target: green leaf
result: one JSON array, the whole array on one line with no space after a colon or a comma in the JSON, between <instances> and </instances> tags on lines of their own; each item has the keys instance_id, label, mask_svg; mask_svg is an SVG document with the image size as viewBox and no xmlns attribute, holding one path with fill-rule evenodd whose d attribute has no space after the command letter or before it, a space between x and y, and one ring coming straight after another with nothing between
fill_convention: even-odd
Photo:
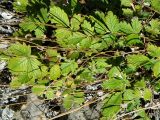
<instances>
[{"instance_id":1,"label":"green leaf","mask_svg":"<svg viewBox=\"0 0 160 120\"><path fill-rule=\"evenodd\" d=\"M72 107L74 100L73 102L74 98L72 95L67 94L63 99L63 104L64 108L69 109Z\"/></svg>"},{"instance_id":2,"label":"green leaf","mask_svg":"<svg viewBox=\"0 0 160 120\"><path fill-rule=\"evenodd\" d=\"M48 88L46 92L45 93L45 94L48 100L49 99L54 99L55 95L53 89L49 88Z\"/></svg>"},{"instance_id":3,"label":"green leaf","mask_svg":"<svg viewBox=\"0 0 160 120\"><path fill-rule=\"evenodd\" d=\"M139 35L137 34L131 34L127 36L126 41L125 41L127 45L131 46L136 45L142 45L143 43L140 39Z\"/></svg>"},{"instance_id":4,"label":"green leaf","mask_svg":"<svg viewBox=\"0 0 160 120\"><path fill-rule=\"evenodd\" d=\"M130 89L129 89L125 90L125 91L123 95L123 100L128 100L126 101L130 100L133 100L135 98L134 91Z\"/></svg>"},{"instance_id":5,"label":"green leaf","mask_svg":"<svg viewBox=\"0 0 160 120\"><path fill-rule=\"evenodd\" d=\"M20 83L18 79L12 79L11 84L10 82L10 87L14 89L19 89L17 88L21 87L22 84Z\"/></svg>"},{"instance_id":6,"label":"green leaf","mask_svg":"<svg viewBox=\"0 0 160 120\"><path fill-rule=\"evenodd\" d=\"M149 100L149 102L152 98L152 93L151 89L146 88L145 90L144 88L143 96L144 100Z\"/></svg>"},{"instance_id":7,"label":"green leaf","mask_svg":"<svg viewBox=\"0 0 160 120\"><path fill-rule=\"evenodd\" d=\"M142 28L141 21L139 21L137 17L135 19L134 17L131 21L131 25L126 23L125 21L121 22L120 25L120 30L125 33L128 34L132 34L132 33L136 34L140 33L140 32Z\"/></svg>"},{"instance_id":8,"label":"green leaf","mask_svg":"<svg viewBox=\"0 0 160 120\"><path fill-rule=\"evenodd\" d=\"M128 55L127 57L127 61L129 66L132 65L136 68L137 68L144 65L145 64L151 60L147 57L143 55L139 54L137 55Z\"/></svg>"},{"instance_id":9,"label":"green leaf","mask_svg":"<svg viewBox=\"0 0 160 120\"><path fill-rule=\"evenodd\" d=\"M121 5L122 5L126 7L131 7L132 0L121 0Z\"/></svg>"},{"instance_id":10,"label":"green leaf","mask_svg":"<svg viewBox=\"0 0 160 120\"><path fill-rule=\"evenodd\" d=\"M141 80L136 82L134 85L135 88L141 88L139 89L144 88L146 87L146 83L145 83L144 79Z\"/></svg>"},{"instance_id":11,"label":"green leaf","mask_svg":"<svg viewBox=\"0 0 160 120\"><path fill-rule=\"evenodd\" d=\"M42 85L34 85L32 88L32 92L37 95L42 95L44 92L46 88L46 86Z\"/></svg>"},{"instance_id":12,"label":"green leaf","mask_svg":"<svg viewBox=\"0 0 160 120\"><path fill-rule=\"evenodd\" d=\"M18 42L16 44L12 44L8 49L7 51L10 53L15 55L16 56L30 56L31 54L31 47L26 45L25 43L21 44Z\"/></svg>"},{"instance_id":13,"label":"green leaf","mask_svg":"<svg viewBox=\"0 0 160 120\"><path fill-rule=\"evenodd\" d=\"M155 10L160 11L160 5L159 7L160 3L160 0L151 0L151 5Z\"/></svg>"},{"instance_id":14,"label":"green leaf","mask_svg":"<svg viewBox=\"0 0 160 120\"><path fill-rule=\"evenodd\" d=\"M81 26L83 30L86 35L91 36L94 34L94 27L91 26L91 23L86 20L84 20L83 24Z\"/></svg>"},{"instance_id":15,"label":"green leaf","mask_svg":"<svg viewBox=\"0 0 160 120\"><path fill-rule=\"evenodd\" d=\"M26 12L28 10L26 8L28 4L28 0L15 0L15 2L13 2L13 8L18 12Z\"/></svg>"},{"instance_id":16,"label":"green leaf","mask_svg":"<svg viewBox=\"0 0 160 120\"><path fill-rule=\"evenodd\" d=\"M136 16L135 18L134 18L130 21L133 21L131 23L133 31L133 32L138 34L138 32L139 34L142 28L141 21L140 22Z\"/></svg>"},{"instance_id":17,"label":"green leaf","mask_svg":"<svg viewBox=\"0 0 160 120\"><path fill-rule=\"evenodd\" d=\"M29 57L15 57L11 58L8 62L8 66L11 71L14 72L19 73L17 72L22 73L26 73L33 77L38 77L40 72L39 66L42 64L33 56Z\"/></svg>"},{"instance_id":18,"label":"green leaf","mask_svg":"<svg viewBox=\"0 0 160 120\"><path fill-rule=\"evenodd\" d=\"M76 15L77 14L73 15L73 17L71 19L71 28L74 32L75 31L79 30L81 22L82 22L82 18L81 18L80 14Z\"/></svg>"},{"instance_id":19,"label":"green leaf","mask_svg":"<svg viewBox=\"0 0 160 120\"><path fill-rule=\"evenodd\" d=\"M93 76L92 72L88 69L86 69L88 68L84 69L80 75L77 77L80 77L80 80L85 81L93 81Z\"/></svg>"},{"instance_id":20,"label":"green leaf","mask_svg":"<svg viewBox=\"0 0 160 120\"><path fill-rule=\"evenodd\" d=\"M123 77L121 73L117 67L113 67L109 70L108 75L108 77L111 78L116 78L123 79Z\"/></svg>"},{"instance_id":21,"label":"green leaf","mask_svg":"<svg viewBox=\"0 0 160 120\"><path fill-rule=\"evenodd\" d=\"M155 77L158 77L160 73L160 61L157 61L154 65L152 71L153 69L153 73Z\"/></svg>"},{"instance_id":22,"label":"green leaf","mask_svg":"<svg viewBox=\"0 0 160 120\"><path fill-rule=\"evenodd\" d=\"M56 80L57 79L61 76L61 72L60 67L58 64L55 64L50 70L50 77L52 80Z\"/></svg>"},{"instance_id":23,"label":"green leaf","mask_svg":"<svg viewBox=\"0 0 160 120\"><path fill-rule=\"evenodd\" d=\"M133 15L133 10L132 10L129 8L122 8L123 14L124 15L128 17L132 17ZM127 0L127 1L128 1L129 0Z\"/></svg>"},{"instance_id":24,"label":"green leaf","mask_svg":"<svg viewBox=\"0 0 160 120\"><path fill-rule=\"evenodd\" d=\"M77 68L78 68L78 64L77 63L73 61L68 61L70 62L63 62L61 65L62 75L66 75L71 72L72 73L74 73Z\"/></svg>"},{"instance_id":25,"label":"green leaf","mask_svg":"<svg viewBox=\"0 0 160 120\"><path fill-rule=\"evenodd\" d=\"M60 8L56 6L52 6L51 8L50 6L50 19L52 23L56 23L61 26L68 27L69 27L69 20L67 14L64 12L65 11Z\"/></svg>"},{"instance_id":26,"label":"green leaf","mask_svg":"<svg viewBox=\"0 0 160 120\"><path fill-rule=\"evenodd\" d=\"M126 85L127 87L129 82L126 80L113 79L109 79L109 80L104 81L102 85L102 86L104 89L115 90L124 90L126 87Z\"/></svg>"},{"instance_id":27,"label":"green leaf","mask_svg":"<svg viewBox=\"0 0 160 120\"><path fill-rule=\"evenodd\" d=\"M42 8L41 7L40 12L37 16L39 19L41 23L47 23L49 21L48 17L48 13L47 8Z\"/></svg>"},{"instance_id":28,"label":"green leaf","mask_svg":"<svg viewBox=\"0 0 160 120\"><path fill-rule=\"evenodd\" d=\"M160 34L160 21L157 19L153 19L149 22L150 24L150 26L145 26L145 30L153 35L158 36L156 35Z\"/></svg>"},{"instance_id":29,"label":"green leaf","mask_svg":"<svg viewBox=\"0 0 160 120\"><path fill-rule=\"evenodd\" d=\"M105 22L107 26L112 33L115 33L119 31L119 21L116 15L114 15L110 10L105 18Z\"/></svg>"},{"instance_id":30,"label":"green leaf","mask_svg":"<svg viewBox=\"0 0 160 120\"><path fill-rule=\"evenodd\" d=\"M152 56L153 57L160 57L160 47L158 47L152 44L148 44L147 48L148 54Z\"/></svg>"},{"instance_id":31,"label":"green leaf","mask_svg":"<svg viewBox=\"0 0 160 120\"><path fill-rule=\"evenodd\" d=\"M60 56L58 52L57 54L57 50L53 49L49 49L51 48L47 49L46 50L46 56L49 61L53 62L57 62L58 60L58 56Z\"/></svg>"},{"instance_id":32,"label":"green leaf","mask_svg":"<svg viewBox=\"0 0 160 120\"><path fill-rule=\"evenodd\" d=\"M122 101L122 93L118 92L114 94L109 98L105 99L105 103L103 107L102 114L103 116L107 118L107 120L110 120L116 117L116 115L119 111L120 109L120 105Z\"/></svg>"},{"instance_id":33,"label":"green leaf","mask_svg":"<svg viewBox=\"0 0 160 120\"><path fill-rule=\"evenodd\" d=\"M87 37L83 39L82 40L80 43L80 48L83 49L89 49L91 45L92 39L89 37Z\"/></svg>"}]
</instances>

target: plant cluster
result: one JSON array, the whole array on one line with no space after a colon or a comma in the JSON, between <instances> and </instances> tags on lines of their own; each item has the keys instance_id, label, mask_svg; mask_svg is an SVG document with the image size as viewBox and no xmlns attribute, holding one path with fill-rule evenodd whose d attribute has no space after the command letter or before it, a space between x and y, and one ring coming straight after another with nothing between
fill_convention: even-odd
<instances>
[{"instance_id":1,"label":"plant cluster","mask_svg":"<svg viewBox=\"0 0 160 120\"><path fill-rule=\"evenodd\" d=\"M14 9L20 14L25 14L24 20L19 24L20 28L14 35L16 42L12 43L8 49L1 51L1 59L6 60L8 64L8 67L13 77L10 86L14 88L20 87L24 84L32 87L32 91L39 96L43 96L47 99L56 99L60 98L64 108L70 110L85 103L85 87L91 84L100 83L103 91L106 96L103 101L104 104L101 111L101 120L107 120L116 119L117 115L122 111L128 112L143 109L140 111L136 112L135 116L146 120L150 119L146 112L143 108L142 101L148 102L152 100L153 96L153 91L160 92L160 48L158 43L160 36L160 0L93 0L80 1L76 0L70 0L67 4L62 1L57 2L46 0L15 0L14 5Z\"/></svg>"}]
</instances>

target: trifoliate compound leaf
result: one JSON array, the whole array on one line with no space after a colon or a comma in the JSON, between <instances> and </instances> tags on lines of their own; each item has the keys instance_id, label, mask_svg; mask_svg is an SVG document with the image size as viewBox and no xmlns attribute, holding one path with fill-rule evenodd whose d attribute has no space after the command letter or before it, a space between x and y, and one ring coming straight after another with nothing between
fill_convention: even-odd
<instances>
[{"instance_id":1,"label":"trifoliate compound leaf","mask_svg":"<svg viewBox=\"0 0 160 120\"><path fill-rule=\"evenodd\" d=\"M109 30L113 33L115 33L119 31L119 21L116 15L114 15L110 10L105 18L105 22Z\"/></svg>"},{"instance_id":2,"label":"trifoliate compound leaf","mask_svg":"<svg viewBox=\"0 0 160 120\"><path fill-rule=\"evenodd\" d=\"M64 9L63 11L60 7L54 6L50 8L50 19L52 23L56 23L61 26L68 27L69 25L69 20L67 15L64 11Z\"/></svg>"},{"instance_id":3,"label":"trifoliate compound leaf","mask_svg":"<svg viewBox=\"0 0 160 120\"><path fill-rule=\"evenodd\" d=\"M15 0L15 2L13 2L13 8L18 12L26 12L27 11L26 8L28 4L28 0Z\"/></svg>"},{"instance_id":4,"label":"trifoliate compound leaf","mask_svg":"<svg viewBox=\"0 0 160 120\"><path fill-rule=\"evenodd\" d=\"M127 57L127 61L129 66L132 65L137 68L142 66L151 60L147 57L143 55L139 54L140 55L128 55Z\"/></svg>"},{"instance_id":5,"label":"trifoliate compound leaf","mask_svg":"<svg viewBox=\"0 0 160 120\"><path fill-rule=\"evenodd\" d=\"M32 92L37 95L41 95L45 92L46 86L42 85L34 85L32 88Z\"/></svg>"},{"instance_id":6,"label":"trifoliate compound leaf","mask_svg":"<svg viewBox=\"0 0 160 120\"><path fill-rule=\"evenodd\" d=\"M67 62L63 62L61 65L62 75L66 75L71 72L72 73L76 72L75 71L78 67L78 66L77 62L71 61Z\"/></svg>"},{"instance_id":7,"label":"trifoliate compound leaf","mask_svg":"<svg viewBox=\"0 0 160 120\"><path fill-rule=\"evenodd\" d=\"M153 57L160 57L160 47L158 47L152 44L148 44L147 48L148 54L152 56Z\"/></svg>"},{"instance_id":8,"label":"trifoliate compound leaf","mask_svg":"<svg viewBox=\"0 0 160 120\"><path fill-rule=\"evenodd\" d=\"M61 75L61 70L59 65L57 64L55 64L50 70L50 77L53 81L54 80L58 79Z\"/></svg>"},{"instance_id":9,"label":"trifoliate compound leaf","mask_svg":"<svg viewBox=\"0 0 160 120\"><path fill-rule=\"evenodd\" d=\"M12 44L8 49L8 52L16 56L30 56L31 54L31 47L26 45L25 43L21 44L17 42L16 44Z\"/></svg>"},{"instance_id":10,"label":"trifoliate compound leaf","mask_svg":"<svg viewBox=\"0 0 160 120\"><path fill-rule=\"evenodd\" d=\"M157 61L154 65L152 71L153 69L153 73L155 77L158 77L160 74L160 61Z\"/></svg>"}]
</instances>

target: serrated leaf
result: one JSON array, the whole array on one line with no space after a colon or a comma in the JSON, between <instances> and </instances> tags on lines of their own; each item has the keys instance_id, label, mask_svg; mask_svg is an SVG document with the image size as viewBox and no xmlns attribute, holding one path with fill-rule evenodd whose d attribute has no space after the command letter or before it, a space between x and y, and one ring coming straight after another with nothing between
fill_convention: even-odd
<instances>
[{"instance_id":1,"label":"serrated leaf","mask_svg":"<svg viewBox=\"0 0 160 120\"><path fill-rule=\"evenodd\" d=\"M131 25L127 23L124 21L120 23L120 30L125 33L128 34L137 34L141 31L142 27L141 23L138 19L137 17L135 18L134 18L130 21L132 21L131 24Z\"/></svg>"},{"instance_id":2,"label":"serrated leaf","mask_svg":"<svg viewBox=\"0 0 160 120\"><path fill-rule=\"evenodd\" d=\"M134 18L130 21L133 21L131 23L133 31L133 32L138 34L138 32L139 34L142 28L141 21L139 21L137 17L135 18Z\"/></svg>"},{"instance_id":3,"label":"serrated leaf","mask_svg":"<svg viewBox=\"0 0 160 120\"><path fill-rule=\"evenodd\" d=\"M56 23L61 26L68 27L69 26L69 22L68 15L64 12L65 11L60 8L61 7L54 6L52 7L50 7L50 19L52 23Z\"/></svg>"},{"instance_id":4,"label":"serrated leaf","mask_svg":"<svg viewBox=\"0 0 160 120\"><path fill-rule=\"evenodd\" d=\"M16 44L12 44L8 49L7 51L9 52L10 55L10 53L15 55L16 56L30 56L31 54L31 47L26 45L25 43L21 44L18 42Z\"/></svg>"},{"instance_id":5,"label":"serrated leaf","mask_svg":"<svg viewBox=\"0 0 160 120\"><path fill-rule=\"evenodd\" d=\"M132 0L121 0L121 5L128 7L130 7L132 2Z\"/></svg>"},{"instance_id":6,"label":"serrated leaf","mask_svg":"<svg viewBox=\"0 0 160 120\"><path fill-rule=\"evenodd\" d=\"M92 39L89 37L86 38L81 40L83 41L80 42L80 48L83 49L89 49L89 48L91 45Z\"/></svg>"},{"instance_id":7,"label":"serrated leaf","mask_svg":"<svg viewBox=\"0 0 160 120\"><path fill-rule=\"evenodd\" d=\"M133 15L133 10L132 10L129 8L122 8L123 14L124 15L128 17L132 17Z\"/></svg>"},{"instance_id":8,"label":"serrated leaf","mask_svg":"<svg viewBox=\"0 0 160 120\"><path fill-rule=\"evenodd\" d=\"M145 90L144 88L143 96L144 100L151 100L152 98L152 93L151 89L146 88Z\"/></svg>"},{"instance_id":9,"label":"serrated leaf","mask_svg":"<svg viewBox=\"0 0 160 120\"><path fill-rule=\"evenodd\" d=\"M83 30L86 35L91 36L94 34L94 27L91 26L91 23L86 20L84 20L83 24L81 26Z\"/></svg>"},{"instance_id":10,"label":"serrated leaf","mask_svg":"<svg viewBox=\"0 0 160 120\"><path fill-rule=\"evenodd\" d=\"M105 18L105 22L107 26L112 33L115 33L119 31L119 21L116 15L114 15L110 10Z\"/></svg>"},{"instance_id":11,"label":"serrated leaf","mask_svg":"<svg viewBox=\"0 0 160 120\"><path fill-rule=\"evenodd\" d=\"M19 88L22 84L17 80L19 79L12 79L11 84L10 82L10 87L14 89L15 89Z\"/></svg>"},{"instance_id":12,"label":"serrated leaf","mask_svg":"<svg viewBox=\"0 0 160 120\"><path fill-rule=\"evenodd\" d=\"M109 120L115 117L118 112L120 109L120 105L122 101L122 93L118 92L114 94L112 94L114 95L109 98L105 99L105 103L103 107L102 114L104 116L108 119L106 120Z\"/></svg>"},{"instance_id":13,"label":"serrated leaf","mask_svg":"<svg viewBox=\"0 0 160 120\"><path fill-rule=\"evenodd\" d=\"M63 104L64 108L69 109L72 107L74 98L72 95L66 95L63 100Z\"/></svg>"},{"instance_id":14,"label":"serrated leaf","mask_svg":"<svg viewBox=\"0 0 160 120\"><path fill-rule=\"evenodd\" d=\"M17 1L13 2L13 8L18 12L26 12L26 8L28 4L28 0L15 0Z\"/></svg>"},{"instance_id":15,"label":"serrated leaf","mask_svg":"<svg viewBox=\"0 0 160 120\"><path fill-rule=\"evenodd\" d=\"M158 77L160 74L160 61L157 61L154 65L152 71L153 69L153 73L155 77Z\"/></svg>"},{"instance_id":16,"label":"serrated leaf","mask_svg":"<svg viewBox=\"0 0 160 120\"><path fill-rule=\"evenodd\" d=\"M47 23L49 19L48 18L48 13L47 8L42 8L41 7L40 12L37 16L39 19L41 23Z\"/></svg>"},{"instance_id":17,"label":"serrated leaf","mask_svg":"<svg viewBox=\"0 0 160 120\"><path fill-rule=\"evenodd\" d=\"M19 74L23 73L26 73L30 76L34 77L38 77L41 72L39 67L41 64L38 60L33 57L15 57L11 58L8 62L8 66L11 71L15 73L15 72L17 73L21 73Z\"/></svg>"},{"instance_id":18,"label":"serrated leaf","mask_svg":"<svg viewBox=\"0 0 160 120\"><path fill-rule=\"evenodd\" d=\"M75 31L79 30L81 22L82 22L82 18L81 18L80 14L76 15L77 14L73 15L73 17L71 19L71 28L74 32Z\"/></svg>"},{"instance_id":19,"label":"serrated leaf","mask_svg":"<svg viewBox=\"0 0 160 120\"><path fill-rule=\"evenodd\" d=\"M160 21L157 19L153 19L149 22L150 24L150 26L145 26L145 30L153 35L158 36L156 35L160 34Z\"/></svg>"},{"instance_id":20,"label":"serrated leaf","mask_svg":"<svg viewBox=\"0 0 160 120\"><path fill-rule=\"evenodd\" d=\"M131 34L127 36L126 41L125 41L127 45L131 46L136 45L142 45L143 43L140 39L139 35L137 34Z\"/></svg>"},{"instance_id":21,"label":"serrated leaf","mask_svg":"<svg viewBox=\"0 0 160 120\"><path fill-rule=\"evenodd\" d=\"M155 10L160 11L160 5L159 7L160 3L160 0L151 0L151 5Z\"/></svg>"},{"instance_id":22,"label":"serrated leaf","mask_svg":"<svg viewBox=\"0 0 160 120\"><path fill-rule=\"evenodd\" d=\"M125 90L125 92L123 94L123 100L128 100L126 101L130 100L133 100L135 98L134 91L130 89L129 89Z\"/></svg>"},{"instance_id":23,"label":"serrated leaf","mask_svg":"<svg viewBox=\"0 0 160 120\"><path fill-rule=\"evenodd\" d=\"M103 82L102 86L104 89L115 90L124 90L127 85L128 87L128 83L130 83L126 80L112 79L108 79L110 80L107 80Z\"/></svg>"},{"instance_id":24,"label":"serrated leaf","mask_svg":"<svg viewBox=\"0 0 160 120\"><path fill-rule=\"evenodd\" d=\"M61 65L62 75L66 75L71 72L72 73L74 73L77 68L78 68L78 64L77 63L73 61L68 61L70 62L63 62Z\"/></svg>"},{"instance_id":25,"label":"serrated leaf","mask_svg":"<svg viewBox=\"0 0 160 120\"><path fill-rule=\"evenodd\" d=\"M53 89L49 88L48 88L45 93L45 94L48 100L49 99L53 99L55 96Z\"/></svg>"},{"instance_id":26,"label":"serrated leaf","mask_svg":"<svg viewBox=\"0 0 160 120\"><path fill-rule=\"evenodd\" d=\"M147 57L143 55L139 54L140 55L128 55L127 57L127 61L129 66L132 65L136 67L137 68L144 65L145 64L151 60Z\"/></svg>"},{"instance_id":27,"label":"serrated leaf","mask_svg":"<svg viewBox=\"0 0 160 120\"><path fill-rule=\"evenodd\" d=\"M113 67L109 70L108 75L108 77L111 78L118 78L122 79L123 77L121 73L117 67Z\"/></svg>"},{"instance_id":28,"label":"serrated leaf","mask_svg":"<svg viewBox=\"0 0 160 120\"><path fill-rule=\"evenodd\" d=\"M134 85L135 88L141 88L139 89L144 88L146 87L146 84L144 80L139 80L141 81L137 81Z\"/></svg>"},{"instance_id":29,"label":"serrated leaf","mask_svg":"<svg viewBox=\"0 0 160 120\"><path fill-rule=\"evenodd\" d=\"M59 54L58 55L57 50L53 49L46 49L46 56L49 60L49 61L53 62L57 62Z\"/></svg>"},{"instance_id":30,"label":"serrated leaf","mask_svg":"<svg viewBox=\"0 0 160 120\"><path fill-rule=\"evenodd\" d=\"M50 77L53 81L54 80L58 79L61 75L61 70L59 65L57 64L55 64L50 70Z\"/></svg>"},{"instance_id":31,"label":"serrated leaf","mask_svg":"<svg viewBox=\"0 0 160 120\"><path fill-rule=\"evenodd\" d=\"M42 85L34 85L32 88L32 92L37 95L42 95L44 92L46 88L46 86Z\"/></svg>"},{"instance_id":32,"label":"serrated leaf","mask_svg":"<svg viewBox=\"0 0 160 120\"><path fill-rule=\"evenodd\" d=\"M148 54L152 56L153 57L160 57L160 47L158 47L152 44L148 44L147 48Z\"/></svg>"}]
</instances>

